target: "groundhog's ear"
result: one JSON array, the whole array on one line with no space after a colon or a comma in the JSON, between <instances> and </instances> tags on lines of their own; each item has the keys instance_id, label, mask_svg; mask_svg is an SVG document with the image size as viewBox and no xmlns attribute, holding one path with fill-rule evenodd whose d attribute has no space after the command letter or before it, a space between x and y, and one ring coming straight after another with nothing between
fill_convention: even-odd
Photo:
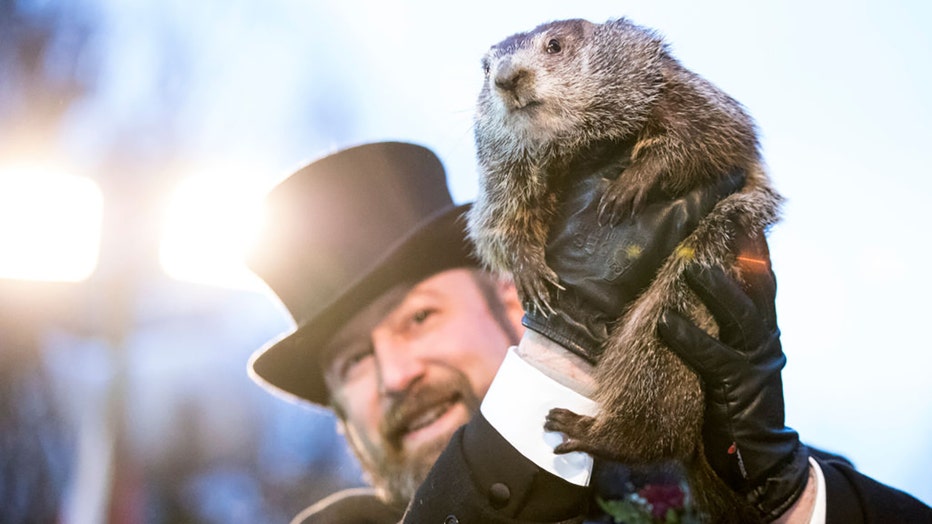
<instances>
[{"instance_id":1,"label":"groundhog's ear","mask_svg":"<svg viewBox=\"0 0 932 524\"><path fill-rule=\"evenodd\" d=\"M623 29L631 26L632 22L628 18L620 17L621 18L614 19L607 21L605 25L609 26L614 29Z\"/></svg>"}]
</instances>

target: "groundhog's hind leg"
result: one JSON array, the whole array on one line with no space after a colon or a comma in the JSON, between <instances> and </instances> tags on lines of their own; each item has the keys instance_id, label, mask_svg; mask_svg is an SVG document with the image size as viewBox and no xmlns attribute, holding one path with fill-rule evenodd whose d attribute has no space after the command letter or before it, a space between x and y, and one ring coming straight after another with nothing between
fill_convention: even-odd
<instances>
[{"instance_id":1,"label":"groundhog's hind leg","mask_svg":"<svg viewBox=\"0 0 932 524\"><path fill-rule=\"evenodd\" d=\"M611 456L610 450L604 449L596 444L594 440L590 438L590 430L596 419L592 417L578 414L563 408L554 408L548 413L544 426L544 430L564 433L566 440L554 448L554 452L558 454L580 451L588 453L594 456L607 457Z\"/></svg>"}]
</instances>

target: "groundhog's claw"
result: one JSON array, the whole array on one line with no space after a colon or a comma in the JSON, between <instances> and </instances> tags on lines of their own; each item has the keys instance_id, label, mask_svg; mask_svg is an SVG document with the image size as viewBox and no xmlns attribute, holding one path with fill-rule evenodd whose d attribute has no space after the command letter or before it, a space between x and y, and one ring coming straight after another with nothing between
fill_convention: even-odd
<instances>
[{"instance_id":1,"label":"groundhog's claw","mask_svg":"<svg viewBox=\"0 0 932 524\"><path fill-rule=\"evenodd\" d=\"M546 317L555 312L550 304L551 288L562 290L566 289L560 284L558 275L545 264L542 252L536 256L530 255L520 260L513 273L513 279L518 293L526 309L535 310Z\"/></svg>"},{"instance_id":2,"label":"groundhog's claw","mask_svg":"<svg viewBox=\"0 0 932 524\"><path fill-rule=\"evenodd\" d=\"M526 274L516 275L514 277L515 286L527 310L535 310L546 317L555 312L553 308L550 304L550 291L547 286L547 282L559 289L564 289L558 283L548 277L531 276Z\"/></svg>"},{"instance_id":3,"label":"groundhog's claw","mask_svg":"<svg viewBox=\"0 0 932 524\"><path fill-rule=\"evenodd\" d=\"M599 225L616 226L625 216L632 216L642 209L646 201L647 191L643 188L639 188L616 183L612 183L607 186L600 200L598 211Z\"/></svg>"}]
</instances>

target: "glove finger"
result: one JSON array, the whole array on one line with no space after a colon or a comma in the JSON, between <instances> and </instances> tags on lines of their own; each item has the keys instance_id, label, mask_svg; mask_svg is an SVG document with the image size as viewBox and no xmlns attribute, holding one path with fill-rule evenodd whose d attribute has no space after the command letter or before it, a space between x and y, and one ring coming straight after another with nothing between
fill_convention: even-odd
<instances>
[{"instance_id":1,"label":"glove finger","mask_svg":"<svg viewBox=\"0 0 932 524\"><path fill-rule=\"evenodd\" d=\"M736 262L742 276L743 283L742 287L746 291L771 330L777 327L775 305L776 279L772 269L767 243L765 237L762 233L751 235L740 232L735 237L735 248L737 253Z\"/></svg>"},{"instance_id":2,"label":"glove finger","mask_svg":"<svg viewBox=\"0 0 932 524\"><path fill-rule=\"evenodd\" d=\"M718 379L726 375L731 366L729 364L742 357L731 348L723 344L677 312L670 310L665 310L658 323L658 333L662 341L692 369L706 380Z\"/></svg>"},{"instance_id":3,"label":"glove finger","mask_svg":"<svg viewBox=\"0 0 932 524\"><path fill-rule=\"evenodd\" d=\"M719 339L726 345L738 350L746 351L759 345L768 335L769 331L754 302L735 280L730 277L719 267L704 268L697 266L691 266L686 269L685 274L687 283L709 310L719 326Z\"/></svg>"}]
</instances>

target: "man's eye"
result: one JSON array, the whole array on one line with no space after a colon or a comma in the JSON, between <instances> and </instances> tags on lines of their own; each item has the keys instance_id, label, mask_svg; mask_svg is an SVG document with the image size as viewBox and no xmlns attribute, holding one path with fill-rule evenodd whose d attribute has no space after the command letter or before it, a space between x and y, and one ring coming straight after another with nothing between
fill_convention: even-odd
<instances>
[{"instance_id":1,"label":"man's eye","mask_svg":"<svg viewBox=\"0 0 932 524\"><path fill-rule=\"evenodd\" d=\"M433 310L427 309L423 309L414 313L411 318L412 322L416 324L420 324L427 320L428 317L433 314Z\"/></svg>"},{"instance_id":2,"label":"man's eye","mask_svg":"<svg viewBox=\"0 0 932 524\"><path fill-rule=\"evenodd\" d=\"M373 354L371 351L361 351L348 355L340 360L337 371L338 376L342 379L346 379L358 365Z\"/></svg>"}]
</instances>

